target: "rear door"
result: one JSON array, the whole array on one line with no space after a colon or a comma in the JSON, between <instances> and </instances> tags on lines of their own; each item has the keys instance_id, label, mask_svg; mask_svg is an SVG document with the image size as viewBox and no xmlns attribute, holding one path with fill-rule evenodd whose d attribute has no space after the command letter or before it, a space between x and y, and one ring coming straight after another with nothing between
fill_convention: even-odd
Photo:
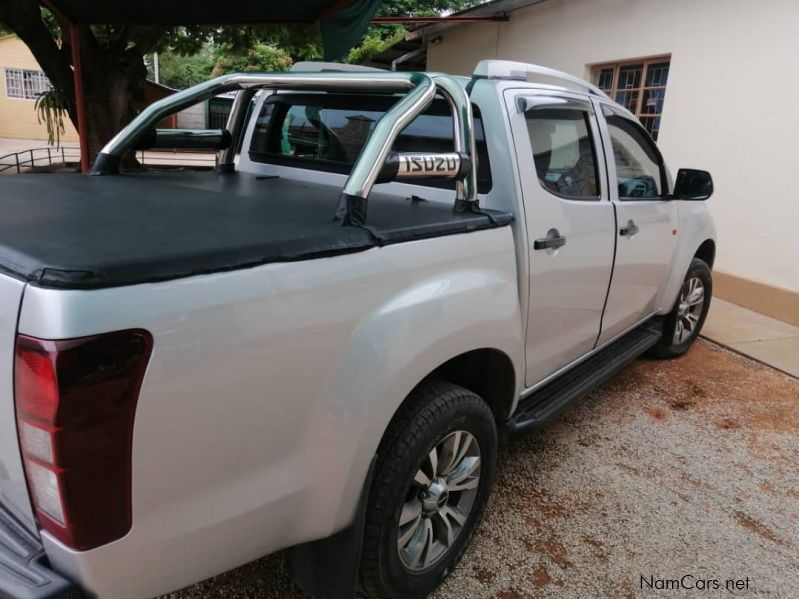
<instances>
[{"instance_id":1,"label":"rear door","mask_svg":"<svg viewBox=\"0 0 799 599\"><path fill-rule=\"evenodd\" d=\"M0 504L12 513L32 530L36 530L23 471L18 442L13 391L13 370L15 341L19 309L25 283L0 274Z\"/></svg>"},{"instance_id":2,"label":"rear door","mask_svg":"<svg viewBox=\"0 0 799 599\"><path fill-rule=\"evenodd\" d=\"M610 340L655 313L661 292L667 280L676 246L677 234L676 203L668 198L668 181L663 159L657 147L643 127L627 114L607 104L595 100L597 111L601 114L600 125L608 167L610 197L616 209L617 220L615 265L604 316L600 344Z\"/></svg>"},{"instance_id":3,"label":"rear door","mask_svg":"<svg viewBox=\"0 0 799 599\"><path fill-rule=\"evenodd\" d=\"M532 93L519 90L506 90L506 99L518 161L529 250L529 298L526 346L526 385L533 386L592 350L598 336L613 263L615 221L604 175L604 158L593 106L584 96L566 93Z\"/></svg>"}]
</instances>

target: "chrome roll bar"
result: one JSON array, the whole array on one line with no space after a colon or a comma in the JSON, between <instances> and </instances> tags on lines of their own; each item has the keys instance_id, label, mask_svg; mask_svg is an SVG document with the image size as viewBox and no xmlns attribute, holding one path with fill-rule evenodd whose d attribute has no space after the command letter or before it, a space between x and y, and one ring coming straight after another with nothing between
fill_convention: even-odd
<instances>
[{"instance_id":1,"label":"chrome roll bar","mask_svg":"<svg viewBox=\"0 0 799 599\"><path fill-rule=\"evenodd\" d=\"M296 91L364 91L376 93L407 92L378 121L355 163L342 191L342 201L347 207L340 206L339 216L351 214L353 201L362 208L365 220L365 203L398 136L405 127L428 108L437 92L444 96L452 112L454 128L454 152L469 157L469 169L462 181L456 181L456 201L477 201L476 156L471 105L464 87L453 77L443 74L384 72L290 72L292 73L233 74L222 76L168 96L150 105L105 145L94 164L91 175L119 174L119 162L123 155L151 137L157 123L168 116L217 95L231 91L238 91L227 124L233 143L217 153L217 171L232 172L238 142L252 97L258 89L288 89Z\"/></svg>"},{"instance_id":2,"label":"chrome roll bar","mask_svg":"<svg viewBox=\"0 0 799 599\"><path fill-rule=\"evenodd\" d=\"M419 83L393 106L379 119L360 154L343 189L345 195L366 199L371 191L399 133L430 105L437 89L430 78L425 76L426 81Z\"/></svg>"},{"instance_id":3,"label":"chrome roll bar","mask_svg":"<svg viewBox=\"0 0 799 599\"><path fill-rule=\"evenodd\" d=\"M471 103L465 88L453 77L449 75L436 73L432 75L437 88L446 98L453 114L454 126L453 136L454 140L454 151L465 154L471 159L472 166L464 180L456 182L456 199L472 202L477 202L477 166L476 143L473 130L473 113Z\"/></svg>"}]
</instances>

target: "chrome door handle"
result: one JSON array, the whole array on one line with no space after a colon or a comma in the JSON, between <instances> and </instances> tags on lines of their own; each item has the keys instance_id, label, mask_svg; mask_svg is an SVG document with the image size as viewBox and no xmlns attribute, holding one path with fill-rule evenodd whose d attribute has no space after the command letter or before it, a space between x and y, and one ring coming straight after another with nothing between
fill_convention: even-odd
<instances>
[{"instance_id":1,"label":"chrome door handle","mask_svg":"<svg viewBox=\"0 0 799 599\"><path fill-rule=\"evenodd\" d=\"M548 232L548 236L545 238L538 239L534 241L534 250L551 249L557 249L566 244L566 238L560 235L556 229L552 229Z\"/></svg>"},{"instance_id":2,"label":"chrome door handle","mask_svg":"<svg viewBox=\"0 0 799 599\"><path fill-rule=\"evenodd\" d=\"M619 231L620 236L627 236L631 237L639 232L639 227L631 220L629 220L626 226L620 228Z\"/></svg>"}]
</instances>

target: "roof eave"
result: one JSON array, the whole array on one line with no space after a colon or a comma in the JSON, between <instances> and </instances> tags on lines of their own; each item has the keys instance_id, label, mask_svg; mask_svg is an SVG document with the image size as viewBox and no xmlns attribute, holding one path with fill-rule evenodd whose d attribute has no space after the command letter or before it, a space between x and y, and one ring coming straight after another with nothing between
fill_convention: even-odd
<instances>
[{"instance_id":1,"label":"roof eave","mask_svg":"<svg viewBox=\"0 0 799 599\"><path fill-rule=\"evenodd\" d=\"M501 15L507 13L532 5L545 1L543 0L495 0L461 11L452 14L451 16L488 16ZM466 23L460 22L444 22L419 27L408 32L405 37L406 40L411 40L433 36L445 30Z\"/></svg>"}]
</instances>

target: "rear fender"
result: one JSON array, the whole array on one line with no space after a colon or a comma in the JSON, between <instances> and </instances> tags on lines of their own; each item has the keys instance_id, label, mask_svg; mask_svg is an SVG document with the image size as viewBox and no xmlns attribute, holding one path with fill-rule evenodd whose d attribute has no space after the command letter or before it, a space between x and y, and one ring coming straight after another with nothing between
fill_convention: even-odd
<instances>
[{"instance_id":1,"label":"rear fender","mask_svg":"<svg viewBox=\"0 0 799 599\"><path fill-rule=\"evenodd\" d=\"M523 345L515 270L467 268L449 273L446 279L422 280L393 297L360 323L354 332L337 368L327 395L329 411L357 420L358 433L349 446L350 456L338 461L351 464L335 520L338 529L350 523L371 460L392 417L408 394L437 367L465 352L482 348L493 348L504 352L515 365L517 396L521 386L521 358Z\"/></svg>"}]
</instances>

